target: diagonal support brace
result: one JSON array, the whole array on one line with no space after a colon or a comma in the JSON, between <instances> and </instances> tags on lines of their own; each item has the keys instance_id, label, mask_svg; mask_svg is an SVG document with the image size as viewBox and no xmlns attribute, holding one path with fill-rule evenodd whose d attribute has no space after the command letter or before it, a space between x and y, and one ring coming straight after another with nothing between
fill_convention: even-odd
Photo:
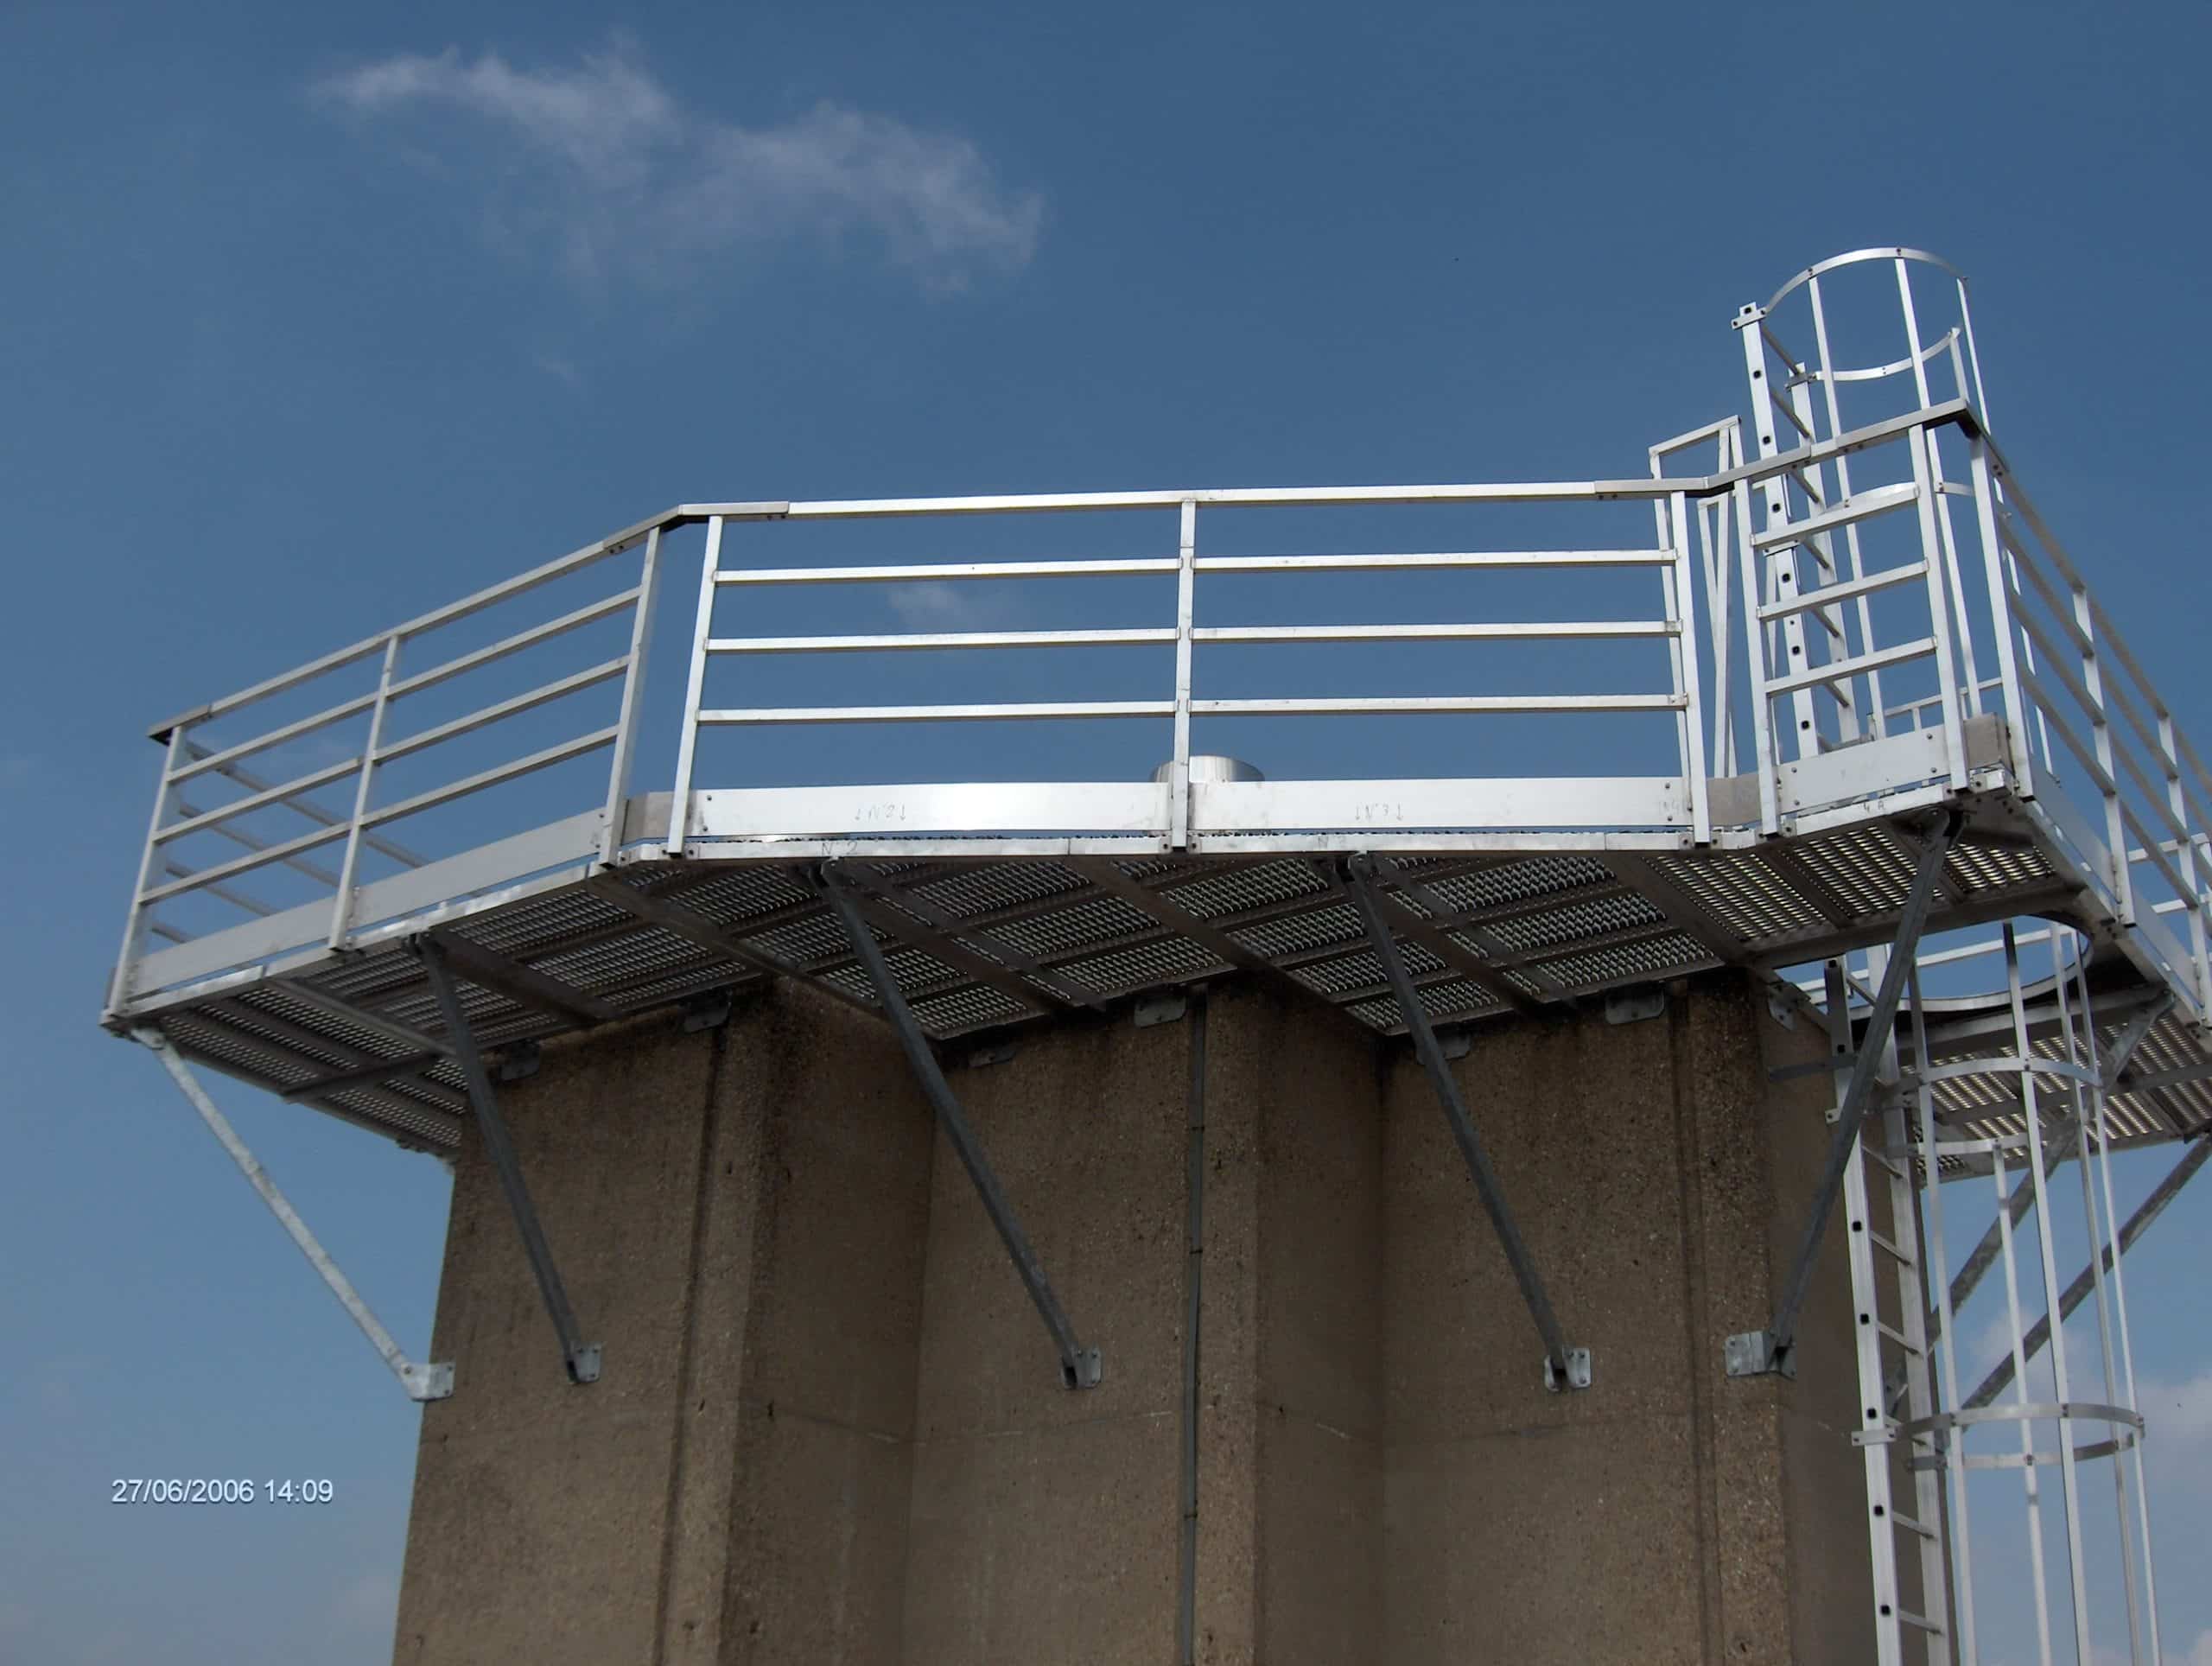
<instances>
[{"instance_id":1,"label":"diagonal support brace","mask_svg":"<svg viewBox=\"0 0 2212 1666\"><path fill-rule=\"evenodd\" d=\"M1839 1196L1872 1096L1887 1036L1891 1029L1948 853L1962 824L1962 814L1954 808L1926 836L1891 949L1839 1108L1808 1216L1770 1323L1765 1330L1739 1333L1727 1338L1723 1353L1726 1374L1732 1377L1777 1374L1794 1377L1794 1335L1809 1287L1815 1259Z\"/></svg>"},{"instance_id":2,"label":"diagonal support brace","mask_svg":"<svg viewBox=\"0 0 2212 1666\"><path fill-rule=\"evenodd\" d=\"M132 1037L152 1051L212 1133L383 1359L412 1400L424 1402L447 1398L453 1391L454 1365L410 1361L281 1192L231 1124L208 1097L181 1055L158 1028L143 1025L132 1030Z\"/></svg>"},{"instance_id":3,"label":"diagonal support brace","mask_svg":"<svg viewBox=\"0 0 2212 1666\"><path fill-rule=\"evenodd\" d=\"M820 889L838 915L906 1056L910 1066L974 1186L1058 1353L1063 1386L1071 1389L1096 1388L1103 1378L1101 1351L1082 1345L1004 1192L976 1141L960 1104L950 1088L925 1035L918 1027L870 930L863 921L835 861L820 868Z\"/></svg>"},{"instance_id":4,"label":"diagonal support brace","mask_svg":"<svg viewBox=\"0 0 2212 1666\"><path fill-rule=\"evenodd\" d=\"M480 1052L474 1040L444 947L435 936L424 936L416 945L437 1003L447 1041L461 1071L480 1133L493 1166L562 1348L569 1381L579 1385L595 1382L600 1375L602 1351L599 1344L586 1344L524 1183Z\"/></svg>"},{"instance_id":5,"label":"diagonal support brace","mask_svg":"<svg viewBox=\"0 0 2212 1666\"><path fill-rule=\"evenodd\" d=\"M1363 854L1347 860L1346 888L1362 918L1368 938L1396 999L1416 1050L1440 1103L1544 1345L1544 1381L1548 1391L1588 1389L1592 1380L1589 1350L1568 1346L1530 1252L1505 1201L1501 1186L1426 1014L1371 887L1376 869L1372 858Z\"/></svg>"}]
</instances>

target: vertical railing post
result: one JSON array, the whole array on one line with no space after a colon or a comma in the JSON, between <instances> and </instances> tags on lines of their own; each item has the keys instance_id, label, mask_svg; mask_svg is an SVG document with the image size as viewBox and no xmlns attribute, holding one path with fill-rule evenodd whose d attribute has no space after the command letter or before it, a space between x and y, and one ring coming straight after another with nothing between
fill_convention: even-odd
<instances>
[{"instance_id":1,"label":"vertical railing post","mask_svg":"<svg viewBox=\"0 0 2212 1666\"><path fill-rule=\"evenodd\" d=\"M2119 920L2132 926L2136 918L2126 821L2119 791L2119 773L2102 683L2100 657L2095 651L2094 613L2086 588L2077 581L2069 581L2069 588L2075 625L2082 637L2081 658L2082 688L2092 702L2087 715L2091 726L2093 748L2104 779L2098 789L2105 808L2105 824Z\"/></svg>"},{"instance_id":2,"label":"vertical railing post","mask_svg":"<svg viewBox=\"0 0 2212 1666\"><path fill-rule=\"evenodd\" d=\"M632 620L606 804L603 810L598 861L611 864L623 843L625 812L629 794L647 669L647 658L658 598L660 527L655 526L646 535L638 596L632 606Z\"/></svg>"},{"instance_id":3,"label":"vertical railing post","mask_svg":"<svg viewBox=\"0 0 2212 1666\"><path fill-rule=\"evenodd\" d=\"M694 772L698 722L716 595L725 518L719 515L709 518L694 629L665 854L671 858L683 855Z\"/></svg>"},{"instance_id":4,"label":"vertical railing post","mask_svg":"<svg viewBox=\"0 0 2212 1666\"><path fill-rule=\"evenodd\" d=\"M1678 715L1678 742L1691 811L1694 841L1700 845L1711 843L1712 833L1695 615L1694 569L1689 552L1689 512L1686 493L1677 491L1668 500L1673 565L1661 569L1665 607L1674 630L1669 645L1675 695L1685 703Z\"/></svg>"},{"instance_id":5,"label":"vertical railing post","mask_svg":"<svg viewBox=\"0 0 2212 1666\"><path fill-rule=\"evenodd\" d=\"M1754 766L1758 779L1762 833L1770 836L1779 832L1778 783L1780 764L1773 729L1768 659L1770 642L1758 618L1762 595L1754 540L1749 483L1738 480L1732 491L1737 532L1754 750Z\"/></svg>"},{"instance_id":6,"label":"vertical railing post","mask_svg":"<svg viewBox=\"0 0 2212 1666\"><path fill-rule=\"evenodd\" d=\"M334 951L346 948L352 927L353 906L365 819L370 808L391 693L404 638L396 633L387 639L356 783L353 805L348 823L327 941Z\"/></svg>"},{"instance_id":7,"label":"vertical railing post","mask_svg":"<svg viewBox=\"0 0 2212 1666\"><path fill-rule=\"evenodd\" d=\"M1734 322L1743 336L1747 378L1760 460L1768 461L1778 455L1775 412L1781 406L1768 381L1765 341L1759 330L1765 315L1755 307L1746 307ZM1766 556L1773 600L1796 600L1801 588L1797 544L1784 542L1775 544ZM1797 758L1810 759L1820 754L1814 688L1808 685L1793 691L1792 708ZM1790 519L1787 473L1778 469L1762 479L1764 530L1770 533L1787 527ZM1810 668L1802 613L1790 613L1776 621L1791 672ZM1747 524L1745 542L1749 553L1751 543ZM1752 629L1761 629L1753 613ZM1762 661L1769 657L1762 643Z\"/></svg>"},{"instance_id":8,"label":"vertical railing post","mask_svg":"<svg viewBox=\"0 0 2212 1666\"><path fill-rule=\"evenodd\" d=\"M1172 761L1169 774L1169 843L1171 849L1186 849L1190 843L1190 724L1192 703L1196 501L1186 498L1180 505L1179 519L1174 709Z\"/></svg>"},{"instance_id":9,"label":"vertical railing post","mask_svg":"<svg viewBox=\"0 0 2212 1666\"><path fill-rule=\"evenodd\" d=\"M160 781L129 909L122 948L110 984L108 1005L111 1013L122 1010L134 994L136 965L142 954L146 931L145 894L157 860L156 837L167 821L175 794L174 779L179 763L190 756L185 741L189 725L181 721L168 736Z\"/></svg>"},{"instance_id":10,"label":"vertical railing post","mask_svg":"<svg viewBox=\"0 0 2212 1666\"><path fill-rule=\"evenodd\" d=\"M2196 861L2197 845L2202 835L2192 830L2183 781L2175 725L2171 714L2158 702L2157 729L2170 812L2183 833L2179 855L2180 874L2189 890L2186 900L2190 925L2190 945L2199 1014L2212 1019L2212 961L2208 961L2208 940L2212 938L2212 902L2199 880Z\"/></svg>"},{"instance_id":11,"label":"vertical railing post","mask_svg":"<svg viewBox=\"0 0 2212 1666\"><path fill-rule=\"evenodd\" d=\"M1950 783L1954 790L1961 790L1967 785L1967 768L1953 643L1949 626L1944 550L1938 528L1929 453L1933 436L1923 424L1909 430L1916 496L1916 506L1931 622Z\"/></svg>"},{"instance_id":12,"label":"vertical railing post","mask_svg":"<svg viewBox=\"0 0 2212 1666\"><path fill-rule=\"evenodd\" d=\"M1997 516L1995 493L1986 442L1978 432L1970 440L1971 464L1979 537L1983 546L1986 579L1998 658L2009 756L2018 790L2029 798L2035 795L2037 781L2030 737L2028 706L2019 678L2010 589L2006 582L2002 539Z\"/></svg>"}]
</instances>

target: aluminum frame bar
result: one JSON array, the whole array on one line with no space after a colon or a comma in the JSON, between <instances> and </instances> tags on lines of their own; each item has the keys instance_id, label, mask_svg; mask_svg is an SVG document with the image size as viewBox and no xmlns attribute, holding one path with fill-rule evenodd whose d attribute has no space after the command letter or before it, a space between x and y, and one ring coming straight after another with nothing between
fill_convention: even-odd
<instances>
[{"instance_id":1,"label":"aluminum frame bar","mask_svg":"<svg viewBox=\"0 0 2212 1666\"><path fill-rule=\"evenodd\" d=\"M1790 1359L1797 1321L1810 1285L1814 1262L1840 1192L1872 1093L1887 1038L1912 969L1914 955L1936 894L1945 861L1962 826L1963 816L1954 808L1927 837L1875 999L1839 1108L1827 1152L1806 1224L1770 1323L1765 1331L1741 1333L1728 1338L1726 1354L1728 1375L1794 1374Z\"/></svg>"},{"instance_id":2,"label":"aluminum frame bar","mask_svg":"<svg viewBox=\"0 0 2212 1666\"><path fill-rule=\"evenodd\" d=\"M133 1028L131 1035L155 1054L198 1115L387 1365L411 1400L420 1402L447 1398L453 1392L454 1368L451 1363L416 1363L404 1353L206 1092L175 1046L156 1027L143 1026Z\"/></svg>"},{"instance_id":3,"label":"aluminum frame bar","mask_svg":"<svg viewBox=\"0 0 2212 1666\"><path fill-rule=\"evenodd\" d=\"M1372 856L1354 855L1345 863L1345 889L1360 912L1370 946L1386 975L1417 1052L1441 1106L1544 1345L1544 1383L1548 1391L1586 1389L1592 1380L1589 1350L1569 1347L1531 1253L1506 1201L1500 1184L1380 908L1371 883L1376 874Z\"/></svg>"},{"instance_id":4,"label":"aluminum frame bar","mask_svg":"<svg viewBox=\"0 0 2212 1666\"><path fill-rule=\"evenodd\" d=\"M493 1166L559 1341L570 1383L580 1385L595 1382L601 1374L601 1345L585 1341L521 1172L480 1052L474 1040L444 942L427 934L416 945L434 994L452 1052L462 1072L478 1128Z\"/></svg>"},{"instance_id":5,"label":"aluminum frame bar","mask_svg":"<svg viewBox=\"0 0 2212 1666\"><path fill-rule=\"evenodd\" d=\"M963 1110L946 1081L926 1038L917 1024L871 932L861 917L850 884L834 861L821 865L819 887L838 916L904 1051L911 1068L967 1173L1058 1351L1063 1386L1070 1389L1096 1389L1103 1376L1102 1351L1081 1343L1004 1191L976 1141Z\"/></svg>"},{"instance_id":6,"label":"aluminum frame bar","mask_svg":"<svg viewBox=\"0 0 2212 1666\"><path fill-rule=\"evenodd\" d=\"M2118 1252L2123 1256L2177 1194L2212 1157L2212 1135L2200 1135L2191 1142L2191 1148L2123 1224L2119 1237ZM2016 1376L2016 1360L2008 1353L1989 1373L1964 1403L1966 1409L1991 1404ZM2095 1269L2086 1263L2063 1293L2059 1311L2062 1324L2090 1294ZM2050 1319L2047 1313L2024 1334L2019 1365L2039 1351L2050 1339ZM2109 1272L2114 1264L2113 1245L2106 1243L2098 1259L2103 1271Z\"/></svg>"}]
</instances>

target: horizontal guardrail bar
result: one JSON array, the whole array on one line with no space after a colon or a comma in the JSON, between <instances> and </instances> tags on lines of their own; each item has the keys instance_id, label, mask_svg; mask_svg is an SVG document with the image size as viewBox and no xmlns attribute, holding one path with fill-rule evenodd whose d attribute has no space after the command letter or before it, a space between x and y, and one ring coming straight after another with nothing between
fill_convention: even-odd
<instances>
[{"instance_id":1,"label":"horizontal guardrail bar","mask_svg":"<svg viewBox=\"0 0 2212 1666\"><path fill-rule=\"evenodd\" d=\"M1180 564L1173 557L1151 558L1026 561L723 570L714 575L716 585L744 585L965 580L1005 578L1115 575L1177 572Z\"/></svg>"},{"instance_id":2,"label":"horizontal guardrail bar","mask_svg":"<svg viewBox=\"0 0 2212 1666\"><path fill-rule=\"evenodd\" d=\"M153 887L141 893L141 904L149 904L279 862L283 862L302 852L341 840L347 836L348 825L342 823L335 826L318 828L289 840L264 846L259 850L200 871L195 878Z\"/></svg>"},{"instance_id":3,"label":"horizontal guardrail bar","mask_svg":"<svg viewBox=\"0 0 2212 1666\"><path fill-rule=\"evenodd\" d=\"M497 642L394 681L389 696L395 700L435 685L629 608L640 599L640 588L633 587Z\"/></svg>"},{"instance_id":4,"label":"horizontal guardrail bar","mask_svg":"<svg viewBox=\"0 0 2212 1666\"><path fill-rule=\"evenodd\" d=\"M1800 690L1841 680L1935 653L1937 645L1935 638L1929 637L1832 662L1764 683L1761 691L1770 699Z\"/></svg>"},{"instance_id":5,"label":"horizontal guardrail bar","mask_svg":"<svg viewBox=\"0 0 2212 1666\"><path fill-rule=\"evenodd\" d=\"M156 845L290 798L294 796L341 779L358 770L361 760L357 755L281 785L260 791L236 802L171 823L155 831L152 840ZM345 830L342 823L335 830L342 835Z\"/></svg>"},{"instance_id":6,"label":"horizontal guardrail bar","mask_svg":"<svg viewBox=\"0 0 2212 1666\"><path fill-rule=\"evenodd\" d=\"M167 777L170 784L178 784L208 772L220 770L243 758L372 709L376 702L376 692L372 690L319 712L290 722L254 738L216 751L204 751Z\"/></svg>"},{"instance_id":7,"label":"horizontal guardrail bar","mask_svg":"<svg viewBox=\"0 0 2212 1666\"><path fill-rule=\"evenodd\" d=\"M1173 644L1178 634L1173 627L1062 631L1048 630L978 633L912 633L708 639L702 650L709 654L779 653L805 652L867 652L924 649L977 649L1159 644Z\"/></svg>"},{"instance_id":8,"label":"horizontal guardrail bar","mask_svg":"<svg viewBox=\"0 0 2212 1666\"><path fill-rule=\"evenodd\" d=\"M1544 569L1548 568L1670 566L1676 557L1671 550L1581 550L1281 555L1194 556L1196 571L1243 572L1351 569L1364 570L1409 570L1435 569Z\"/></svg>"},{"instance_id":9,"label":"horizontal guardrail bar","mask_svg":"<svg viewBox=\"0 0 2212 1666\"><path fill-rule=\"evenodd\" d=\"M255 851L267 850L270 842L227 824L211 825L210 831L214 835ZM284 864L313 881L334 890L339 882L339 876L330 870L296 858L284 860ZM180 798L177 806L180 813L189 816L200 814L189 803Z\"/></svg>"},{"instance_id":10,"label":"horizontal guardrail bar","mask_svg":"<svg viewBox=\"0 0 2212 1666\"><path fill-rule=\"evenodd\" d=\"M1804 519L1776 526L1751 539L1754 549L1765 550L1803 541L1838 527L1853 525L1916 502L1919 488L1908 482L1863 491Z\"/></svg>"},{"instance_id":11,"label":"horizontal guardrail bar","mask_svg":"<svg viewBox=\"0 0 2212 1666\"><path fill-rule=\"evenodd\" d=\"M1191 633L1194 641L1231 643L1352 642L1359 641L1481 640L1662 638L1678 634L1681 627L1676 622L1635 620L1433 624L1195 627Z\"/></svg>"},{"instance_id":12,"label":"horizontal guardrail bar","mask_svg":"<svg viewBox=\"0 0 2212 1666\"><path fill-rule=\"evenodd\" d=\"M1925 559L1896 568L1885 569L1804 592L1792 598L1760 606L1757 616L1763 621L1786 617L1924 577L1929 570ZM1988 686L2002 681L1992 679Z\"/></svg>"},{"instance_id":13,"label":"horizontal guardrail bar","mask_svg":"<svg viewBox=\"0 0 2212 1666\"><path fill-rule=\"evenodd\" d=\"M651 531L672 520L672 516L658 516L449 604L418 616L397 626L155 726L149 733L159 741L177 727L199 724L382 651L394 636L403 640L470 616L512 596L518 595L621 553L642 541Z\"/></svg>"},{"instance_id":14,"label":"horizontal guardrail bar","mask_svg":"<svg viewBox=\"0 0 2212 1666\"><path fill-rule=\"evenodd\" d=\"M998 719L1173 716L1176 708L1173 701L1149 702L1021 703L959 705L804 708L749 708L701 709L696 719L700 725L943 721L984 721Z\"/></svg>"},{"instance_id":15,"label":"horizontal guardrail bar","mask_svg":"<svg viewBox=\"0 0 2212 1666\"><path fill-rule=\"evenodd\" d=\"M1192 700L1190 709L1196 715L1248 715L1520 713L1579 711L1665 711L1686 709L1687 698L1670 695L1594 695L1586 696L1312 697Z\"/></svg>"},{"instance_id":16,"label":"horizontal guardrail bar","mask_svg":"<svg viewBox=\"0 0 2212 1666\"><path fill-rule=\"evenodd\" d=\"M373 756L378 765L416 753L579 691L620 677L627 670L631 660L625 655L536 688L471 713L381 746Z\"/></svg>"},{"instance_id":17,"label":"horizontal guardrail bar","mask_svg":"<svg viewBox=\"0 0 2212 1666\"><path fill-rule=\"evenodd\" d=\"M1450 483L1376 486L1230 488L791 502L784 518L791 520L887 518L1072 511L1178 508L1186 501L1200 506L1276 506L1461 503L1509 503L1615 499L1649 500L1704 482L1644 479L1510 483Z\"/></svg>"},{"instance_id":18,"label":"horizontal guardrail bar","mask_svg":"<svg viewBox=\"0 0 2212 1666\"><path fill-rule=\"evenodd\" d=\"M613 743L620 733L619 725L613 725L445 785L374 811L359 818L365 830L423 811Z\"/></svg>"}]
</instances>

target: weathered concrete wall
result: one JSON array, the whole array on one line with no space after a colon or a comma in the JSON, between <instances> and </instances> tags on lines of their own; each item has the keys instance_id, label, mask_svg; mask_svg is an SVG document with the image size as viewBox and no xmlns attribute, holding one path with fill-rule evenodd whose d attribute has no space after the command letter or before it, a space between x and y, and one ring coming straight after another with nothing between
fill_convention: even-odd
<instances>
[{"instance_id":1,"label":"weathered concrete wall","mask_svg":"<svg viewBox=\"0 0 2212 1666\"><path fill-rule=\"evenodd\" d=\"M1597 1017L1509 1025L1483 1034L1454 1069L1572 1344L1593 1350L1595 1388L1556 1396L1541 1387L1541 1346L1426 1080L1409 1057L1398 1059L1389 1089L1386 1146L1387 1477L1385 1536L1387 1657L1394 1663L1769 1660L1861 1658L1871 1650L1859 1487L1834 1491L1831 1471L1855 1472L1847 1264L1832 1237L1807 1311L1800 1381L1725 1379L1722 1339L1764 1322L1827 1135L1817 1079L1784 1096L1767 1085L1769 1067L1822 1054L1820 1037L1778 1026L1738 977L1702 979L1661 1019L1611 1027Z\"/></svg>"},{"instance_id":2,"label":"weathered concrete wall","mask_svg":"<svg viewBox=\"0 0 2212 1666\"><path fill-rule=\"evenodd\" d=\"M603 1380L570 1388L494 1182L473 1144L461 1154L435 1345L460 1367L455 1397L427 1408L398 1639L400 1661L983 1663L1163 1662L1177 1658L1192 1024L1096 1021L1024 1035L1009 1061L950 1077L1079 1333L1105 1351L1103 1386L1074 1395L966 1177L881 1025L804 990L746 997L723 1033L687 1036L664 1021L549 1050L540 1076L504 1091L519 1153L588 1333L607 1344ZM1427 1083L1410 1058L1260 983L1215 990L1205 1016L1203 1301L1198 1334L1195 1658L1208 1663L1856 1660L1867 1654L1867 1582L1845 1258L1834 1237L1802 1330L1798 1382L1725 1380L1721 1338L1764 1322L1826 1141L1823 1078L1770 1089L1767 1071L1825 1051L1808 1025L1785 1032L1738 977L1715 974L1671 1002L1665 1018L1616 1027L1595 1018L1493 1027L1455 1067L1573 1342L1594 1349L1598 1386L1585 1396L1543 1392L1540 1345Z\"/></svg>"},{"instance_id":3,"label":"weathered concrete wall","mask_svg":"<svg viewBox=\"0 0 2212 1666\"><path fill-rule=\"evenodd\" d=\"M1197 1636L1198 1661L1297 1666L1375 1658L1381 1628L1382 1120L1379 1113L1380 1056L1370 1040L1347 1027L1316 1024L1311 1007L1263 986L1248 985L1214 997L1207 1012L1204 1296L1201 1320Z\"/></svg>"},{"instance_id":4,"label":"weathered concrete wall","mask_svg":"<svg viewBox=\"0 0 2212 1666\"><path fill-rule=\"evenodd\" d=\"M721 1033L689 1036L664 1018L547 1052L539 1076L501 1092L517 1152L587 1336L605 1345L602 1379L571 1387L488 1162L473 1141L460 1154L435 1336L436 1355L458 1361L456 1395L425 1408L397 1637L398 1661L886 1662L897 1660L931 1119L887 1032L861 1015L799 990L749 996Z\"/></svg>"}]
</instances>

